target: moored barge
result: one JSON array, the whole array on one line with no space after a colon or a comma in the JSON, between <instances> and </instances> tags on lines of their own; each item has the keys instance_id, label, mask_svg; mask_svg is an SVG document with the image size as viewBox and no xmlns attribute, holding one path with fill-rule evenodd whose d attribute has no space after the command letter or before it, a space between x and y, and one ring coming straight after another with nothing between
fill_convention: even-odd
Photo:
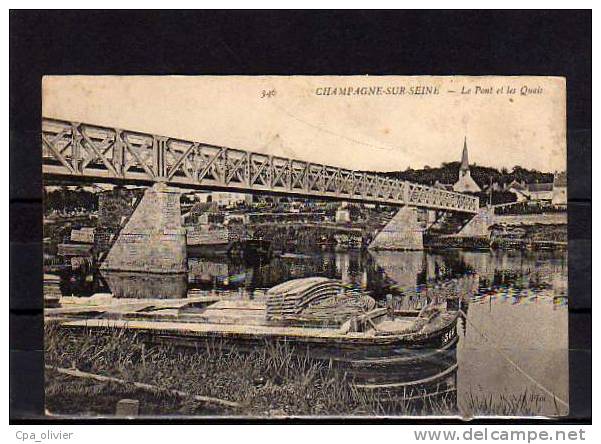
<instances>
[{"instance_id":1,"label":"moored barge","mask_svg":"<svg viewBox=\"0 0 601 444\"><path fill-rule=\"evenodd\" d=\"M48 309L45 315L48 321L53 319L69 330L108 333L116 328L134 332L148 343L190 348L212 341L219 341L226 346L230 343L242 351L264 346L267 341L284 342L297 352L342 368L358 389L382 392L408 398L424 392L426 386L429 393L444 393L454 390L454 381L457 365L455 351L459 310L445 301L440 303L434 302L419 310L394 310L389 307L380 307L367 295L353 292L338 281L319 277L289 281L253 298L207 296L173 300L121 300L116 304L108 303L85 308L64 304L62 308Z\"/></svg>"}]
</instances>

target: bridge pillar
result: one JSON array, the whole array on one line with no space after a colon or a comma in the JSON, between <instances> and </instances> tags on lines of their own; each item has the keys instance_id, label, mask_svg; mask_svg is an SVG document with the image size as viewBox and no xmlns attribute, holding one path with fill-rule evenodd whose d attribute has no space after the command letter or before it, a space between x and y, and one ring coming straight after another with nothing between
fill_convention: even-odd
<instances>
[{"instance_id":1,"label":"bridge pillar","mask_svg":"<svg viewBox=\"0 0 601 444\"><path fill-rule=\"evenodd\" d=\"M127 271L157 273L182 273L187 271L186 231L181 224L180 193L168 189L165 184L159 183L146 190L140 202L131 216L125 224L100 267L103 270Z\"/></svg>"},{"instance_id":2,"label":"bridge pillar","mask_svg":"<svg viewBox=\"0 0 601 444\"><path fill-rule=\"evenodd\" d=\"M335 221L338 223L346 223L351 221L350 212L347 202L343 202L337 210L336 213L335 217Z\"/></svg>"},{"instance_id":3,"label":"bridge pillar","mask_svg":"<svg viewBox=\"0 0 601 444\"><path fill-rule=\"evenodd\" d=\"M489 229L494 223L494 208L490 207L482 207L474 217L465 225L462 228L457 235L459 237L489 237L490 233Z\"/></svg>"},{"instance_id":4,"label":"bridge pillar","mask_svg":"<svg viewBox=\"0 0 601 444\"><path fill-rule=\"evenodd\" d=\"M369 249L378 250L423 250L423 231L418 221L416 208L406 206L401 208L382 230L378 233L369 246Z\"/></svg>"}]
</instances>

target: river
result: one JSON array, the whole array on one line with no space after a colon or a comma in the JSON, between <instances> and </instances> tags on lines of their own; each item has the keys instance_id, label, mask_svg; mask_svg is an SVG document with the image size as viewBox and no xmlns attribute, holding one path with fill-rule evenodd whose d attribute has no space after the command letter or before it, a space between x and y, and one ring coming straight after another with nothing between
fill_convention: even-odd
<instances>
[{"instance_id":1,"label":"river","mask_svg":"<svg viewBox=\"0 0 601 444\"><path fill-rule=\"evenodd\" d=\"M448 285L468 297L467 321L460 320L456 378L457 400L460 411L473 411L475 404L502 402L509 406L526 402L534 415L567 415L569 386L568 368L567 253L506 251L476 252L450 250L443 253L429 252L364 252L351 250L338 252L317 251L310 254L292 254L274 257L263 263L250 264L223 258L190 257L188 261L189 275L170 276L116 273L92 274L66 274L62 276L61 289L63 294L81 296L108 291L119 297L184 297L188 292L198 290L238 292L245 297L252 297L254 291L266 289L289 279L319 275L339 279L350 285L367 291L377 300L393 299L402 305L423 305L437 288Z\"/></svg>"}]
</instances>

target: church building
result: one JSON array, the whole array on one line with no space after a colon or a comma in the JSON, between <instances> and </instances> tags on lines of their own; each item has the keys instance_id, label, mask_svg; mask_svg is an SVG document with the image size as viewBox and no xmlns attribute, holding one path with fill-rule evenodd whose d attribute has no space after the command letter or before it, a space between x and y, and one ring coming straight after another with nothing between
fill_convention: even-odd
<instances>
[{"instance_id":1,"label":"church building","mask_svg":"<svg viewBox=\"0 0 601 444\"><path fill-rule=\"evenodd\" d=\"M476 193L481 191L481 189L473 179L470 174L467 145L466 139L465 137L464 142L461 164L459 172L459 178L457 182L453 185L453 191L457 192L461 192Z\"/></svg>"}]
</instances>

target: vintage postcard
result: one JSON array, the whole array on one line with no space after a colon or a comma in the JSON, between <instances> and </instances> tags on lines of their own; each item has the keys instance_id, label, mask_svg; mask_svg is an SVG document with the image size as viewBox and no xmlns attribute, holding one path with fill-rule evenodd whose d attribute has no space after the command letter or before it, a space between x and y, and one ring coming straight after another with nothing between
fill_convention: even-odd
<instances>
[{"instance_id":1,"label":"vintage postcard","mask_svg":"<svg viewBox=\"0 0 601 444\"><path fill-rule=\"evenodd\" d=\"M566 79L554 77L372 76L49 76L43 79L42 159L44 186L45 389L47 415L96 417L183 416L253 417L510 416L565 416L569 413L566 131Z\"/></svg>"}]
</instances>

